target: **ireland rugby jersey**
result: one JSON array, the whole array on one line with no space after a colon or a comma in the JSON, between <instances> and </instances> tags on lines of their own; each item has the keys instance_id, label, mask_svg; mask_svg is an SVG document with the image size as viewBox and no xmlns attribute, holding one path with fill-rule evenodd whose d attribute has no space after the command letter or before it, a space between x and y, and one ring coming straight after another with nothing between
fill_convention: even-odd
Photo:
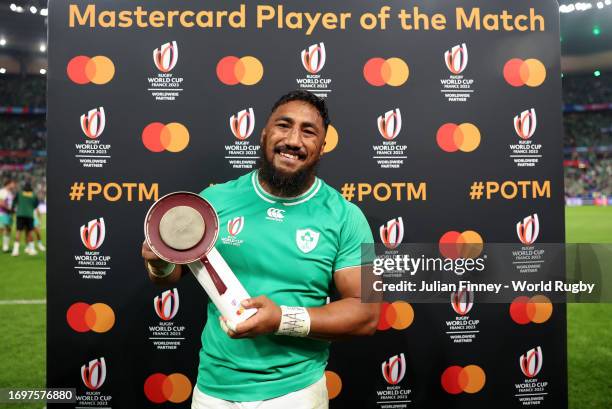
<instances>
[{"instance_id":1,"label":"ireland rugby jersey","mask_svg":"<svg viewBox=\"0 0 612 409\"><path fill-rule=\"evenodd\" d=\"M237 179L205 189L201 195L213 205L219 216L220 232L215 245L252 298L263 294L279 305L314 307L324 306L333 284L333 273L339 269L361 265L361 243L373 243L371 231L364 216L357 206L347 201L335 190L317 178L308 191L294 198L281 198L268 194L259 183L256 170ZM213 303L208 303L208 320L203 331L197 387L205 393L218 398L233 401L253 401L269 399L301 389L314 383L323 376L329 352L329 342L269 334L250 339L231 339L222 330L218 322L219 312Z\"/></svg>"}]
</instances>

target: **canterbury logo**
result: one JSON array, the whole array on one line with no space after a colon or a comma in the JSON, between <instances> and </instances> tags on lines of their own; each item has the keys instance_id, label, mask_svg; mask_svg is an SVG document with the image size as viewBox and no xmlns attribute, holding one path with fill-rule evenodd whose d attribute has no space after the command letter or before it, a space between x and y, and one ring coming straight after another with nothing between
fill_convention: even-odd
<instances>
[{"instance_id":1,"label":"canterbury logo","mask_svg":"<svg viewBox=\"0 0 612 409\"><path fill-rule=\"evenodd\" d=\"M533 244L537 240L539 233L539 220L537 214L533 214L533 215L526 217L521 221L516 224L516 229L517 235L522 244L529 245Z\"/></svg>"},{"instance_id":2,"label":"canterbury logo","mask_svg":"<svg viewBox=\"0 0 612 409\"><path fill-rule=\"evenodd\" d=\"M267 210L267 216L272 219L281 221L285 218L284 217L285 210L278 209L274 208L270 208L268 209Z\"/></svg>"},{"instance_id":3,"label":"canterbury logo","mask_svg":"<svg viewBox=\"0 0 612 409\"><path fill-rule=\"evenodd\" d=\"M173 319L176 315L178 311L179 307L179 296L178 291L175 287L173 289L165 291L159 296L154 297L154 308L156 313L162 320L167 321Z\"/></svg>"},{"instance_id":4,"label":"canterbury logo","mask_svg":"<svg viewBox=\"0 0 612 409\"><path fill-rule=\"evenodd\" d=\"M103 107L99 107L89 111L85 114L81 115L80 120L81 128L83 132L87 137L91 139L95 139L99 137L104 130L105 126L105 113Z\"/></svg>"},{"instance_id":5,"label":"canterbury logo","mask_svg":"<svg viewBox=\"0 0 612 409\"><path fill-rule=\"evenodd\" d=\"M462 73L465 69L467 65L468 61L468 53L467 48L465 42L463 44L455 46L445 52L444 57L445 62L447 67L451 73L456 75Z\"/></svg>"},{"instance_id":6,"label":"canterbury logo","mask_svg":"<svg viewBox=\"0 0 612 409\"><path fill-rule=\"evenodd\" d=\"M378 128L379 132L385 139L390 140L395 139L401 131L402 120L401 119L401 113L398 107L396 109L388 111L383 115L379 116L377 120Z\"/></svg>"},{"instance_id":7,"label":"canterbury logo","mask_svg":"<svg viewBox=\"0 0 612 409\"><path fill-rule=\"evenodd\" d=\"M394 249L398 247L401 243L403 238L404 232L404 227L402 217L398 217L390 220L386 223L380 226L379 230L381 242L389 249Z\"/></svg>"},{"instance_id":8,"label":"canterbury logo","mask_svg":"<svg viewBox=\"0 0 612 409\"><path fill-rule=\"evenodd\" d=\"M82 242L88 250L96 250L103 244L105 237L105 224L103 218L100 218L89 221L86 225L82 225L80 228L80 234Z\"/></svg>"},{"instance_id":9,"label":"canterbury logo","mask_svg":"<svg viewBox=\"0 0 612 409\"><path fill-rule=\"evenodd\" d=\"M228 232L231 236L235 236L239 234L242 230L244 226L244 217L240 216L239 217L235 217L235 218L228 221L227 226Z\"/></svg>"},{"instance_id":10,"label":"canterbury logo","mask_svg":"<svg viewBox=\"0 0 612 409\"><path fill-rule=\"evenodd\" d=\"M463 316L469 313L473 306L473 300L474 296L472 291L463 290L461 291L451 293L451 305L454 311L458 314Z\"/></svg>"},{"instance_id":11,"label":"canterbury logo","mask_svg":"<svg viewBox=\"0 0 612 409\"><path fill-rule=\"evenodd\" d=\"M178 47L176 41L172 41L164 44L158 48L154 49L153 54L153 59L156 66L159 71L166 73L170 71L175 67L178 60Z\"/></svg>"},{"instance_id":12,"label":"canterbury logo","mask_svg":"<svg viewBox=\"0 0 612 409\"><path fill-rule=\"evenodd\" d=\"M405 375L406 367L405 357L403 353L399 355L395 355L382 363L382 373L385 380L388 384L395 385L402 381Z\"/></svg>"},{"instance_id":13,"label":"canterbury logo","mask_svg":"<svg viewBox=\"0 0 612 409\"><path fill-rule=\"evenodd\" d=\"M326 55L324 43L322 42L317 44L312 45L306 49L301 52L301 57L302 63L304 67L308 72L312 74L316 74L321 71L325 64L326 59Z\"/></svg>"},{"instance_id":14,"label":"canterbury logo","mask_svg":"<svg viewBox=\"0 0 612 409\"><path fill-rule=\"evenodd\" d=\"M237 139L244 140L248 138L253 132L255 124L255 117L254 112L252 108L247 108L249 109L244 109L235 114L230 117L229 122L230 128L232 132Z\"/></svg>"},{"instance_id":15,"label":"canterbury logo","mask_svg":"<svg viewBox=\"0 0 612 409\"><path fill-rule=\"evenodd\" d=\"M81 374L82 380L84 384L88 389L92 390L96 390L100 388L105 381L106 377L106 367L105 360L102 356L102 358L92 360L88 364L81 366Z\"/></svg>"},{"instance_id":16,"label":"canterbury logo","mask_svg":"<svg viewBox=\"0 0 612 409\"><path fill-rule=\"evenodd\" d=\"M524 111L519 115L514 116L514 127L515 131L520 138L524 139L528 139L532 137L535 132L537 124L537 121L535 109L532 108Z\"/></svg>"},{"instance_id":17,"label":"canterbury logo","mask_svg":"<svg viewBox=\"0 0 612 409\"><path fill-rule=\"evenodd\" d=\"M524 354L520 356L519 361L520 368L524 375L530 378L537 376L540 371L542 367L543 361L543 355L541 347L539 346L528 351Z\"/></svg>"}]
</instances>

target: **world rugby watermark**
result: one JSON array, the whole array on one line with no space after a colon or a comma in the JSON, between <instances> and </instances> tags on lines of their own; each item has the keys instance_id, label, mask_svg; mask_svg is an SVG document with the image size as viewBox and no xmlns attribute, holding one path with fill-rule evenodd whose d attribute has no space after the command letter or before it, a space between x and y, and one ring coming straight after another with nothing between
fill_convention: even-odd
<instances>
[{"instance_id":1,"label":"world rugby watermark","mask_svg":"<svg viewBox=\"0 0 612 409\"><path fill-rule=\"evenodd\" d=\"M577 244L553 243L524 244L496 243L421 243L417 244L403 244L391 249L386 244L362 245L362 298L363 302L396 301L400 300L412 303L447 303L455 298L461 303L511 303L521 296L543 296L553 303L612 303L612 244L581 243Z\"/></svg>"}]
</instances>

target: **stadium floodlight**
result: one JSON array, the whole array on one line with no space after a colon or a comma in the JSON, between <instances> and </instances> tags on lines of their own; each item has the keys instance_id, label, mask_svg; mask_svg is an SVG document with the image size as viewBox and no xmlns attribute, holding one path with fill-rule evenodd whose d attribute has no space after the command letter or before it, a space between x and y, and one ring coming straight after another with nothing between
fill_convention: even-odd
<instances>
[{"instance_id":1,"label":"stadium floodlight","mask_svg":"<svg viewBox=\"0 0 612 409\"><path fill-rule=\"evenodd\" d=\"M40 10L40 15L45 16L49 15L48 14L48 9L46 8L44 8Z\"/></svg>"},{"instance_id":2,"label":"stadium floodlight","mask_svg":"<svg viewBox=\"0 0 612 409\"><path fill-rule=\"evenodd\" d=\"M604 4L605 2L605 6L606 5L608 6L612 4L612 0L605 0Z\"/></svg>"},{"instance_id":3,"label":"stadium floodlight","mask_svg":"<svg viewBox=\"0 0 612 409\"><path fill-rule=\"evenodd\" d=\"M592 3L578 2L576 3L575 4L575 9L578 11L585 11L590 9L593 7Z\"/></svg>"},{"instance_id":4,"label":"stadium floodlight","mask_svg":"<svg viewBox=\"0 0 612 409\"><path fill-rule=\"evenodd\" d=\"M17 10L17 7L15 3L11 3L10 6L10 10L14 12Z\"/></svg>"},{"instance_id":5,"label":"stadium floodlight","mask_svg":"<svg viewBox=\"0 0 612 409\"><path fill-rule=\"evenodd\" d=\"M1 69L0 67L0 74L5 74L6 72L6 68L2 67Z\"/></svg>"},{"instance_id":6,"label":"stadium floodlight","mask_svg":"<svg viewBox=\"0 0 612 409\"><path fill-rule=\"evenodd\" d=\"M3 47L5 46L7 42L5 38L1 38L0 41L0 46L4 46Z\"/></svg>"},{"instance_id":7,"label":"stadium floodlight","mask_svg":"<svg viewBox=\"0 0 612 409\"><path fill-rule=\"evenodd\" d=\"M40 52L45 52L47 48L46 45L47 44L41 43L39 47Z\"/></svg>"},{"instance_id":8,"label":"stadium floodlight","mask_svg":"<svg viewBox=\"0 0 612 409\"><path fill-rule=\"evenodd\" d=\"M39 74L45 75L47 71L46 69L42 68L41 68L39 72L41 73Z\"/></svg>"},{"instance_id":9,"label":"stadium floodlight","mask_svg":"<svg viewBox=\"0 0 612 409\"><path fill-rule=\"evenodd\" d=\"M601 30L599 26L597 26L597 25L593 27L592 31L593 35L598 36L601 34Z\"/></svg>"},{"instance_id":10,"label":"stadium floodlight","mask_svg":"<svg viewBox=\"0 0 612 409\"><path fill-rule=\"evenodd\" d=\"M601 74L600 70L596 70L595 72L594 70L594 75L595 77L599 77Z\"/></svg>"},{"instance_id":11,"label":"stadium floodlight","mask_svg":"<svg viewBox=\"0 0 612 409\"><path fill-rule=\"evenodd\" d=\"M32 14L36 14L38 10L35 6L31 6L30 9L29 9Z\"/></svg>"},{"instance_id":12,"label":"stadium floodlight","mask_svg":"<svg viewBox=\"0 0 612 409\"><path fill-rule=\"evenodd\" d=\"M602 1L598 1L600 2L596 2L598 3L596 4L598 9L602 9L604 7L604 3Z\"/></svg>"},{"instance_id":13,"label":"stadium floodlight","mask_svg":"<svg viewBox=\"0 0 612 409\"><path fill-rule=\"evenodd\" d=\"M17 6L15 11L19 13L22 13L24 10L22 6Z\"/></svg>"}]
</instances>

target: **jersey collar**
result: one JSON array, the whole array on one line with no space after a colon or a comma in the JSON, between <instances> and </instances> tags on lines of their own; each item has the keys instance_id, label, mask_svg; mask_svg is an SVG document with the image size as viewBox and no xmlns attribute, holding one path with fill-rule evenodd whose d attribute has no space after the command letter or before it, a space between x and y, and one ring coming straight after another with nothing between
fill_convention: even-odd
<instances>
[{"instance_id":1,"label":"jersey collar","mask_svg":"<svg viewBox=\"0 0 612 409\"><path fill-rule=\"evenodd\" d=\"M307 201L314 197L319 190L322 184L322 180L315 176L315 181L307 191L295 197L281 197L273 195L265 191L261 185L258 178L258 170L252 172L251 179L253 187L257 195L262 199L270 203L279 203L287 206L296 205Z\"/></svg>"}]
</instances>

